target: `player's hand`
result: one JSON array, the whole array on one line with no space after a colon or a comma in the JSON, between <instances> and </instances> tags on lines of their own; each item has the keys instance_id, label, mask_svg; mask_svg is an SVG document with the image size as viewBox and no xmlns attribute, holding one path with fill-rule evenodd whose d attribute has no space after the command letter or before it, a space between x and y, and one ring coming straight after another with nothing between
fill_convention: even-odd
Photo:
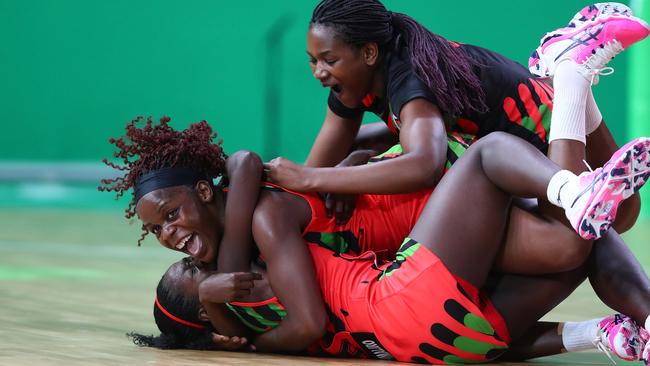
<instances>
[{"instance_id":1,"label":"player's hand","mask_svg":"<svg viewBox=\"0 0 650 366\"><path fill-rule=\"evenodd\" d=\"M254 281L263 279L261 274L252 272L235 272L233 273L216 273L209 276L200 283L199 288L199 298L201 302L225 303L239 300L245 296L251 293L251 290L254 286Z\"/></svg>"},{"instance_id":2,"label":"player's hand","mask_svg":"<svg viewBox=\"0 0 650 366\"><path fill-rule=\"evenodd\" d=\"M307 182L308 175L312 170L312 168L297 164L283 157L278 157L264 164L267 179L272 183L279 185L285 188L299 192L304 192L309 189Z\"/></svg>"},{"instance_id":3,"label":"player's hand","mask_svg":"<svg viewBox=\"0 0 650 366\"><path fill-rule=\"evenodd\" d=\"M213 343L218 350L234 351L255 351L255 347L253 344L249 344L247 338L243 337L235 336L227 336L215 333L212 333L212 339Z\"/></svg>"},{"instance_id":4,"label":"player's hand","mask_svg":"<svg viewBox=\"0 0 650 366\"><path fill-rule=\"evenodd\" d=\"M336 225L343 225L347 223L351 217L355 207L357 196L355 195L344 195L327 193L324 197L325 205L327 216L331 218L333 215L336 219Z\"/></svg>"}]
</instances>

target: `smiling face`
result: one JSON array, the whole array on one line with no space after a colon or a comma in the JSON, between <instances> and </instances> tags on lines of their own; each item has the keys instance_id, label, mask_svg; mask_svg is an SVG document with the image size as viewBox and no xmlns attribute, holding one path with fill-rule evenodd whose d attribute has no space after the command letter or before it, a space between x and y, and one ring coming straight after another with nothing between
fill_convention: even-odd
<instances>
[{"instance_id":1,"label":"smiling face","mask_svg":"<svg viewBox=\"0 0 650 366\"><path fill-rule=\"evenodd\" d=\"M215 260L218 248L223 232L223 219L218 206L220 201L214 196L212 188L206 181L199 181L195 187L179 186L159 189L148 193L139 200L136 206L136 212L141 220L145 229L155 235L157 239L164 247L185 253L202 262L211 263Z\"/></svg>"},{"instance_id":2,"label":"smiling face","mask_svg":"<svg viewBox=\"0 0 650 366\"><path fill-rule=\"evenodd\" d=\"M349 108L355 108L360 106L364 97L372 90L376 75L378 54L376 43L369 43L359 48L345 43L332 27L315 24L310 27L307 37L307 52L309 57L311 70L315 78L319 80L322 86L330 88L341 102Z\"/></svg>"}]
</instances>

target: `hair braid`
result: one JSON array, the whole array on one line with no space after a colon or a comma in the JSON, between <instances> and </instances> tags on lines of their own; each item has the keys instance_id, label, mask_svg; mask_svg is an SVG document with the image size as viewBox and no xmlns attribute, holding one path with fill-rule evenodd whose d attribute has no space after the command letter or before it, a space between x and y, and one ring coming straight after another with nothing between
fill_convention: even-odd
<instances>
[{"instance_id":1,"label":"hair braid","mask_svg":"<svg viewBox=\"0 0 650 366\"><path fill-rule=\"evenodd\" d=\"M481 87L480 81L473 69L477 62L462 54L460 50L444 38L431 32L412 18L404 14L389 12L379 0L322 0L313 11L310 26L317 24L332 27L346 43L359 47L369 42L377 42L381 50L396 47L401 40L407 47L411 65L419 79L426 84L435 96L441 109L452 116L458 116L464 111L486 112L487 108L485 101L485 93Z\"/></svg>"}]
</instances>

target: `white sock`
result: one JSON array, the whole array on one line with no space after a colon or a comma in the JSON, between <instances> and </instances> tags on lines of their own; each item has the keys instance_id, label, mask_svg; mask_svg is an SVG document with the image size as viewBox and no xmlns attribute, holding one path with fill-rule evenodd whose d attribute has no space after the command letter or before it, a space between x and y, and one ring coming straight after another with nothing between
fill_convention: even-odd
<instances>
[{"instance_id":1,"label":"white sock","mask_svg":"<svg viewBox=\"0 0 650 366\"><path fill-rule=\"evenodd\" d=\"M594 341L598 334L598 324L603 318L599 318L578 322L565 322L561 330L563 346L568 352L572 352L586 350L595 348Z\"/></svg>"},{"instance_id":2,"label":"white sock","mask_svg":"<svg viewBox=\"0 0 650 366\"><path fill-rule=\"evenodd\" d=\"M650 314L646 319L644 324L644 328L647 330L650 330Z\"/></svg>"},{"instance_id":3,"label":"white sock","mask_svg":"<svg viewBox=\"0 0 650 366\"><path fill-rule=\"evenodd\" d=\"M587 135L588 135L595 131L600 125L602 121L602 115L598 107L594 98L593 93L591 88L589 88L587 97L585 115L585 131Z\"/></svg>"},{"instance_id":4,"label":"white sock","mask_svg":"<svg viewBox=\"0 0 650 366\"><path fill-rule=\"evenodd\" d=\"M577 179L576 175L570 171L566 170L560 170L551 177L547 187L547 197L549 202L559 207L564 207L563 204L570 204L572 199L577 194L576 190L578 186L577 184L571 184L573 180Z\"/></svg>"},{"instance_id":5,"label":"white sock","mask_svg":"<svg viewBox=\"0 0 650 366\"><path fill-rule=\"evenodd\" d=\"M586 140L585 119L585 115L588 91L590 88L590 83L579 73L577 64L566 59L557 66L553 80L554 93L553 108L549 138L549 143L555 140L562 139L567 139L580 141L584 144Z\"/></svg>"}]
</instances>

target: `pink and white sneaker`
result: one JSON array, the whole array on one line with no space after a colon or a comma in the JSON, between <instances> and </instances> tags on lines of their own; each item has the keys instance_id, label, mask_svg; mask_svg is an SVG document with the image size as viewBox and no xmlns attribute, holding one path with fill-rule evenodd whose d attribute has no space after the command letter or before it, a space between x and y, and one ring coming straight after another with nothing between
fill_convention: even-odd
<instances>
[{"instance_id":1,"label":"pink and white sneaker","mask_svg":"<svg viewBox=\"0 0 650 366\"><path fill-rule=\"evenodd\" d=\"M628 14L623 13L598 14L593 20L588 20L581 23L574 22L574 27L565 27L546 34L542 39L538 48L534 51L529 60L529 71L538 76L553 76L557 65L564 60L571 60L582 67L578 69L585 77L593 82L594 76L601 72L607 63L619 53L631 45L645 38L650 32L650 28L646 22Z\"/></svg>"},{"instance_id":2,"label":"pink and white sneaker","mask_svg":"<svg viewBox=\"0 0 650 366\"><path fill-rule=\"evenodd\" d=\"M564 203L565 213L571 224L581 237L588 240L600 238L604 233L608 231L614 221L618 207L622 201L628 198L645 184L650 176L650 138L644 137L631 141L614 153L612 157L604 166L593 171L580 174L575 180L570 180L563 188L575 193L573 201Z\"/></svg>"},{"instance_id":3,"label":"pink and white sneaker","mask_svg":"<svg viewBox=\"0 0 650 366\"><path fill-rule=\"evenodd\" d=\"M640 332L641 328L630 318L621 314L615 314L605 318L598 324L599 328L596 339L594 341L595 346L600 350L607 354L611 360L610 351L619 358L625 360L640 360L644 345Z\"/></svg>"},{"instance_id":4,"label":"pink and white sneaker","mask_svg":"<svg viewBox=\"0 0 650 366\"><path fill-rule=\"evenodd\" d=\"M559 37L565 34L573 32L577 29L586 27L596 21L599 17L613 15L611 16L629 17L633 16L632 10L627 6L623 4L614 2L605 2L586 6L577 13L573 17L566 27L560 28L547 33L541 38L540 47L549 40L555 37ZM549 77L549 72L548 67L544 61L539 57L539 47L531 53L528 63L529 69L532 74L539 77Z\"/></svg>"},{"instance_id":5,"label":"pink and white sneaker","mask_svg":"<svg viewBox=\"0 0 650 366\"><path fill-rule=\"evenodd\" d=\"M604 15L633 16L632 10L627 6L621 3L613 2L606 2L602 3L598 3L586 6L577 13L568 24L566 28L573 28L582 27L587 22L591 22Z\"/></svg>"}]
</instances>

